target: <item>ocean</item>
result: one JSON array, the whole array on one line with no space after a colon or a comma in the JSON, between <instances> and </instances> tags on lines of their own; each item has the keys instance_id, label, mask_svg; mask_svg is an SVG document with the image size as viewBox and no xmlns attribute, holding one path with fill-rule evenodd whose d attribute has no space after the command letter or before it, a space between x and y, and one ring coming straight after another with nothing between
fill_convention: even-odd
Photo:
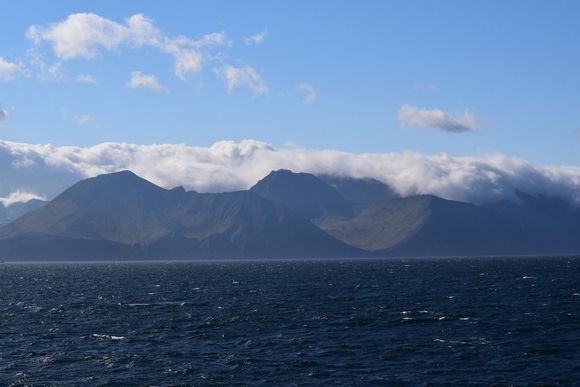
<instances>
[{"instance_id":1,"label":"ocean","mask_svg":"<svg viewBox=\"0 0 580 387\"><path fill-rule=\"evenodd\" d=\"M251 261L116 263L0 263L0 385L294 385L355 386L360 385L523 384L576 384L580 379L580 257L523 258L396 259L368 260Z\"/></svg>"}]
</instances>

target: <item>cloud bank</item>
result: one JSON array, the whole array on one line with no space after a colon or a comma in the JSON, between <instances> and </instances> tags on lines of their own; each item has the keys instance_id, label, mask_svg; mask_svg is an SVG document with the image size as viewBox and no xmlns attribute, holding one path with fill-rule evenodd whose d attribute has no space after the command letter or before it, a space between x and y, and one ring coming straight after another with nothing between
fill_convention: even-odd
<instances>
[{"instance_id":1,"label":"cloud bank","mask_svg":"<svg viewBox=\"0 0 580 387\"><path fill-rule=\"evenodd\" d=\"M221 141L207 147L190 146L179 144L138 145L123 143L104 143L90 147L38 145L0 141L0 196L6 196L15 191L36 192L51 198L79 179L105 173L128 169L168 189L182 184L187 189L202 192L218 192L247 189L272 170L283 168L313 173L325 173L357 177L373 177L388 184L401 195L434 194L444 198L480 203L510 197L516 188L532 194L543 194L580 202L580 167L568 166L538 166L521 159L496 154L480 157L452 157L445 154L429 155L413 152L387 153L352 153L333 150L312 150L294 147L275 148L266 143L253 140Z\"/></svg>"},{"instance_id":2,"label":"cloud bank","mask_svg":"<svg viewBox=\"0 0 580 387\"><path fill-rule=\"evenodd\" d=\"M398 118L402 127L418 127L440 129L452 133L458 133L472 131L477 129L479 125L479 121L475 116L471 110L465 110L464 114L460 116L453 116L446 112L436 109L424 109L409 105L403 105L398 112Z\"/></svg>"}]
</instances>

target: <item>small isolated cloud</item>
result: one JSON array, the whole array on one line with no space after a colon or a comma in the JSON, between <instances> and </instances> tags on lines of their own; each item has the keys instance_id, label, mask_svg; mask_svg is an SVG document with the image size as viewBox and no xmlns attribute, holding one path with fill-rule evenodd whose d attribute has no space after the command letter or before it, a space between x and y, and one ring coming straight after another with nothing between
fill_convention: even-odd
<instances>
[{"instance_id":1,"label":"small isolated cloud","mask_svg":"<svg viewBox=\"0 0 580 387\"><path fill-rule=\"evenodd\" d=\"M0 81L8 81L12 80L22 73L23 71L22 67L19 64L7 61L2 57L0 57Z\"/></svg>"},{"instance_id":2,"label":"small isolated cloud","mask_svg":"<svg viewBox=\"0 0 580 387\"><path fill-rule=\"evenodd\" d=\"M439 90L439 88L436 84L428 83L430 84L422 85L416 85L411 88L412 93L413 92L426 93L431 93L435 92Z\"/></svg>"},{"instance_id":3,"label":"small isolated cloud","mask_svg":"<svg viewBox=\"0 0 580 387\"><path fill-rule=\"evenodd\" d=\"M303 103L309 105L310 105L316 102L317 98L316 90L309 84L307 83L302 83L298 85L297 86L297 90L298 90L305 93L304 97L303 98Z\"/></svg>"},{"instance_id":4,"label":"small isolated cloud","mask_svg":"<svg viewBox=\"0 0 580 387\"><path fill-rule=\"evenodd\" d=\"M444 111L436 109L425 109L410 105L403 105L398 112L398 118L402 127L419 127L435 129L440 129L452 133L458 133L472 131L476 130L479 126L479 121L472 111L468 109L464 111L463 115L453 116Z\"/></svg>"},{"instance_id":5,"label":"small isolated cloud","mask_svg":"<svg viewBox=\"0 0 580 387\"><path fill-rule=\"evenodd\" d=\"M95 85L98 83L91 75L87 74L81 74L76 77L75 82L80 83L94 84Z\"/></svg>"},{"instance_id":6,"label":"small isolated cloud","mask_svg":"<svg viewBox=\"0 0 580 387\"><path fill-rule=\"evenodd\" d=\"M221 32L212 33L204 35L199 39L195 41L193 45L199 48L209 47L230 46L232 43L232 41L223 31Z\"/></svg>"},{"instance_id":7,"label":"small isolated cloud","mask_svg":"<svg viewBox=\"0 0 580 387\"><path fill-rule=\"evenodd\" d=\"M0 108L0 122L6 120L8 116L8 112L1 107Z\"/></svg>"},{"instance_id":8,"label":"small isolated cloud","mask_svg":"<svg viewBox=\"0 0 580 387\"><path fill-rule=\"evenodd\" d=\"M264 42L267 35L267 31L266 30L262 31L262 32L252 36L244 37L243 38L244 43L247 45L258 45L263 43Z\"/></svg>"},{"instance_id":9,"label":"small isolated cloud","mask_svg":"<svg viewBox=\"0 0 580 387\"><path fill-rule=\"evenodd\" d=\"M238 87L242 86L251 90L254 95L258 95L267 94L270 90L261 76L255 69L249 66L238 68L230 65L226 65L216 72L224 79L228 92L231 92Z\"/></svg>"},{"instance_id":10,"label":"small isolated cloud","mask_svg":"<svg viewBox=\"0 0 580 387\"><path fill-rule=\"evenodd\" d=\"M94 125L96 122L95 118L93 116L89 115L77 115L79 116L74 116L72 119L74 122L80 125Z\"/></svg>"},{"instance_id":11,"label":"small isolated cloud","mask_svg":"<svg viewBox=\"0 0 580 387\"><path fill-rule=\"evenodd\" d=\"M168 89L162 86L154 75L147 75L137 71L132 73L130 81L125 85L128 87L134 89L143 88L152 90L156 92L168 92Z\"/></svg>"},{"instance_id":12,"label":"small isolated cloud","mask_svg":"<svg viewBox=\"0 0 580 387\"><path fill-rule=\"evenodd\" d=\"M30 192L23 191L17 190L18 191L11 192L8 196L4 197L0 197L0 202L4 207L8 207L14 204L27 202L34 199L41 200L46 200L46 197Z\"/></svg>"}]
</instances>

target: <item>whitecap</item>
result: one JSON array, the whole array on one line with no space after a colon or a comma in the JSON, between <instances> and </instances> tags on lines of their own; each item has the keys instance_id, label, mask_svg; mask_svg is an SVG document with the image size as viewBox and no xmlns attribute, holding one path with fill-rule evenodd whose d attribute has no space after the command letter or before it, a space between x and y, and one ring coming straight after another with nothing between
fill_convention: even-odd
<instances>
[{"instance_id":1,"label":"whitecap","mask_svg":"<svg viewBox=\"0 0 580 387\"><path fill-rule=\"evenodd\" d=\"M122 336L118 336L103 334L93 334L92 336L96 338L103 339L107 339L117 341L126 339L126 337Z\"/></svg>"}]
</instances>

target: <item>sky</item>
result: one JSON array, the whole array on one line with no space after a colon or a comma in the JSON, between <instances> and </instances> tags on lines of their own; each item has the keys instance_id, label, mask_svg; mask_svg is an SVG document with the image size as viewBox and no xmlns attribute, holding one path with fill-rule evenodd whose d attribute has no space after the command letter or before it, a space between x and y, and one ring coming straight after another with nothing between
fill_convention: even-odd
<instances>
[{"instance_id":1,"label":"sky","mask_svg":"<svg viewBox=\"0 0 580 387\"><path fill-rule=\"evenodd\" d=\"M146 172L150 165L118 161L136 157L131 147L121 156L99 159L79 172L73 162L90 151L101 154L103 142L118 152L124 143L160 152L155 144L178 144L187 153L198 148L211 155L214 149L271 149L314 155L336 152L358 158L415 155L420 169L438 169L427 161L439 158L458 161L441 168L434 176L450 176L454 165L462 164L470 175L496 182L497 178L464 160L500 169L493 160L505 158L544 173L549 169L565 175L569 190L580 185L580 58L580 3L576 1L274 1L77 1L0 1L0 142L0 176L23 176L23 170L36 162L85 176L131 165ZM283 163L262 162L258 169L291 165L313 171L333 169L316 158L298 165L289 158ZM248 186L249 178L238 184L190 184L191 188L214 190ZM7 195L20 187L15 183L1 190ZM390 181L392 177L367 170L368 174ZM32 145L55 147L45 154ZM57 154L68 154L66 162L54 159ZM413 175L416 187L424 175Z\"/></svg>"}]
</instances>

